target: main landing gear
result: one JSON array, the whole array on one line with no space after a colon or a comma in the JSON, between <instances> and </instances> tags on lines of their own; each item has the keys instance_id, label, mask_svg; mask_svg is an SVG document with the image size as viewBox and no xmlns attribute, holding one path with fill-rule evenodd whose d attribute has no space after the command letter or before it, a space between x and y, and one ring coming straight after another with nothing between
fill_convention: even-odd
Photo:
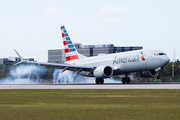
<instances>
[{"instance_id":1,"label":"main landing gear","mask_svg":"<svg viewBox=\"0 0 180 120\"><path fill-rule=\"evenodd\" d=\"M104 79L102 78L96 78L95 82L97 83L95 84L104 84Z\"/></svg>"},{"instance_id":2,"label":"main landing gear","mask_svg":"<svg viewBox=\"0 0 180 120\"><path fill-rule=\"evenodd\" d=\"M127 75L127 74L125 75L127 76L122 78L122 83L125 84L125 83L129 84L131 80L130 79Z\"/></svg>"}]
</instances>

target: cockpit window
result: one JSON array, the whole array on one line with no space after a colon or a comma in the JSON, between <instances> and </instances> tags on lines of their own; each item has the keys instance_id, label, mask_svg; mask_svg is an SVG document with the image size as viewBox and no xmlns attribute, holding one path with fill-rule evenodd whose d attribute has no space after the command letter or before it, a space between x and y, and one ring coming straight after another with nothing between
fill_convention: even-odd
<instances>
[{"instance_id":1,"label":"cockpit window","mask_svg":"<svg viewBox=\"0 0 180 120\"><path fill-rule=\"evenodd\" d=\"M164 55L168 55L165 53L154 53L154 56Z\"/></svg>"},{"instance_id":2,"label":"cockpit window","mask_svg":"<svg viewBox=\"0 0 180 120\"><path fill-rule=\"evenodd\" d=\"M159 53L159 55L166 55L166 53Z\"/></svg>"}]
</instances>

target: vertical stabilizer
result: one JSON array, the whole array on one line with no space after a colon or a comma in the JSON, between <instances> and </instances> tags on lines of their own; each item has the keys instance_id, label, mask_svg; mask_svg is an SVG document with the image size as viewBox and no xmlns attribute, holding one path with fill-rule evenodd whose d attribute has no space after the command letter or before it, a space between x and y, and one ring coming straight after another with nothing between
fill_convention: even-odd
<instances>
[{"instance_id":1,"label":"vertical stabilizer","mask_svg":"<svg viewBox=\"0 0 180 120\"><path fill-rule=\"evenodd\" d=\"M64 26L59 27L61 28L62 36L63 40L64 50L66 58L66 61L68 61L80 59L84 58L85 56L82 55L78 53L76 49L69 36Z\"/></svg>"}]
</instances>

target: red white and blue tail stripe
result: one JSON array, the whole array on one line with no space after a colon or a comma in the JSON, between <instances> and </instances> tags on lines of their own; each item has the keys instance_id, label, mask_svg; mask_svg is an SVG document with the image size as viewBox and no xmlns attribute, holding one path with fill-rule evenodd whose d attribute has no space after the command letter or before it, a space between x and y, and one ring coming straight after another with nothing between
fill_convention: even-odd
<instances>
[{"instance_id":1,"label":"red white and blue tail stripe","mask_svg":"<svg viewBox=\"0 0 180 120\"><path fill-rule=\"evenodd\" d=\"M69 61L79 59L78 53L76 49L69 36L64 26L61 26L62 37L63 39L64 50L66 58L66 61Z\"/></svg>"}]
</instances>

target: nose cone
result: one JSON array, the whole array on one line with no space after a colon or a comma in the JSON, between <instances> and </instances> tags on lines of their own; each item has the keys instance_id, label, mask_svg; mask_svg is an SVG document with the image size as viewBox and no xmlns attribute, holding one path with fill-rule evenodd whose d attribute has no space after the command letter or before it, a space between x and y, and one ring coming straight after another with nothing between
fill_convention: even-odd
<instances>
[{"instance_id":1,"label":"nose cone","mask_svg":"<svg viewBox=\"0 0 180 120\"><path fill-rule=\"evenodd\" d=\"M170 58L168 56L164 56L166 57L163 57L162 61L163 65L164 66L165 66L170 62Z\"/></svg>"},{"instance_id":2,"label":"nose cone","mask_svg":"<svg viewBox=\"0 0 180 120\"><path fill-rule=\"evenodd\" d=\"M168 56L167 58L168 64L170 62L170 58Z\"/></svg>"}]
</instances>

